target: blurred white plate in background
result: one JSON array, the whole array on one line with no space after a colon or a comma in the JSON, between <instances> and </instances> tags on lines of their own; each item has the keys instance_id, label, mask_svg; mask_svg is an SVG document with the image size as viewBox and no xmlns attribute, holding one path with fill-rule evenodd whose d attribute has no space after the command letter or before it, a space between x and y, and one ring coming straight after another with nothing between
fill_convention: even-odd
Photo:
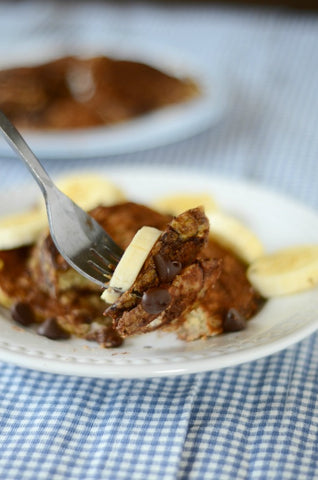
<instances>
[{"instance_id":1,"label":"blurred white plate in background","mask_svg":"<svg viewBox=\"0 0 318 480\"><path fill-rule=\"evenodd\" d=\"M85 57L98 55L134 60L146 63L173 75L183 77L190 77L200 85L203 94L180 105L173 105L113 126L73 130L53 131L22 132L30 146L41 159L69 159L99 157L110 155L140 151L183 140L205 130L216 123L225 112L228 99L224 81L220 72L213 70L213 66L200 64L184 52L180 52L168 46L159 45L140 39L113 35L86 39L85 44L77 42L71 46L48 41L36 42L31 46L29 41L24 47L20 44L18 50L10 49L10 55L0 47L0 69L41 63L70 54L77 54ZM14 155L3 139L0 137L0 156L10 157Z\"/></svg>"}]
</instances>

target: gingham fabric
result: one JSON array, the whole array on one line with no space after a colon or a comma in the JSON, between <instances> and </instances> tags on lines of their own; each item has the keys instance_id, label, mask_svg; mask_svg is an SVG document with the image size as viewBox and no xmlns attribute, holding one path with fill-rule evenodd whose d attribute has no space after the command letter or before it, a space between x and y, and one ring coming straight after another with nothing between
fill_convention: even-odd
<instances>
[{"instance_id":1,"label":"gingham fabric","mask_svg":"<svg viewBox=\"0 0 318 480\"><path fill-rule=\"evenodd\" d=\"M4 363L0 364L0 480L149 479L153 480L192 479L244 480L251 479L318 479L318 336L314 334L295 346L260 360L215 372L177 377L129 380L80 378L36 372ZM205 132L183 142L143 152L90 160L91 165L153 165L191 167L238 178L252 178L318 209L318 22L316 16L297 12L267 9L236 9L210 5L154 4L96 4L1 2L0 7L0 51L8 53L13 42L26 42L32 37L47 35L62 35L65 41L99 28L109 28L128 34L137 34L181 48L223 73L228 83L230 100L228 111L219 123ZM0 158L0 182L3 189L29 179L29 174L18 160ZM45 162L52 174L89 165L86 161Z\"/></svg>"}]
</instances>

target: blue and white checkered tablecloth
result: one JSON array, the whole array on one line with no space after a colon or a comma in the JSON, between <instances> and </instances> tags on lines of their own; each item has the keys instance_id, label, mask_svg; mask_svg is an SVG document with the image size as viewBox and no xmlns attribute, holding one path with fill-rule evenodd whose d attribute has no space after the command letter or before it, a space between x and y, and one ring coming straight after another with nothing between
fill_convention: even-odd
<instances>
[{"instance_id":1,"label":"blue and white checkered tablecloth","mask_svg":"<svg viewBox=\"0 0 318 480\"><path fill-rule=\"evenodd\" d=\"M193 479L243 480L252 479L318 479L318 335L314 334L293 347L257 361L209 373L162 378L128 380L79 378L37 372L4 363L0 364L0 480L53 480L148 479L152 480ZM238 9L206 5L166 5L138 3L59 3L1 2L0 7L0 41L2 53L7 41L8 53L13 42L23 42L32 36L63 35L67 38L90 29L111 28L126 34L133 33L168 43L184 50L225 72L230 85L231 102L226 116L209 130L183 142L142 152L90 160L90 165L156 165L201 168L232 177L252 179L296 198L318 209L318 18L312 14L270 9ZM0 157L0 179L3 190L30 177L17 160ZM62 162L47 161L46 165L52 174L88 165L84 160Z\"/></svg>"}]
</instances>

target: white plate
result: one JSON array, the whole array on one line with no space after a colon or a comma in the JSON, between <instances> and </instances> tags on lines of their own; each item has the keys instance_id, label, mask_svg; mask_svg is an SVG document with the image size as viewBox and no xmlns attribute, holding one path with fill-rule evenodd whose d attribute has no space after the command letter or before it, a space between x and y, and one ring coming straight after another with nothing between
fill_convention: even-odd
<instances>
[{"instance_id":1,"label":"white plate","mask_svg":"<svg viewBox=\"0 0 318 480\"><path fill-rule=\"evenodd\" d=\"M147 41L134 38L118 37L112 35L108 38L96 39L68 47L37 43L31 47L28 43L25 52L19 44L19 51L10 50L10 57L0 48L0 68L7 68L17 65L31 65L69 54L76 54L87 57L99 54L144 62L176 76L193 78L200 86L203 92L200 96L178 105L169 106L131 120L112 126L75 130L49 132L42 131L32 132L28 131L22 132L34 152L42 159L78 159L139 151L182 140L201 132L216 123L225 112L228 99L224 80L219 73L192 60L183 52L175 51L170 47L152 44ZM14 153L0 137L0 155L12 157Z\"/></svg>"},{"instance_id":2,"label":"white plate","mask_svg":"<svg viewBox=\"0 0 318 480\"><path fill-rule=\"evenodd\" d=\"M262 311L250 321L247 330L189 343L177 340L173 334L155 332L126 340L122 348L110 350L104 349L95 344L76 339L55 342L37 335L33 331L17 327L10 319L8 314L3 310L0 319L1 332L0 347L0 358L5 361L12 362L22 366L44 371L80 376L125 378L130 377L148 377L208 371L249 361L274 353L302 339L318 328L318 291L315 289L304 293L268 301ZM107 170L108 175L124 188L132 199L148 203L158 195L173 191L211 192L222 207L236 215L255 231L263 241L268 251L288 245L318 242L318 216L307 208L289 199L266 190L257 185L214 177L175 170L167 172L157 169L141 169ZM32 203L38 194L37 187L19 190L10 196L11 210L15 209L21 204ZM0 215L7 211L7 193L0 192Z\"/></svg>"}]
</instances>

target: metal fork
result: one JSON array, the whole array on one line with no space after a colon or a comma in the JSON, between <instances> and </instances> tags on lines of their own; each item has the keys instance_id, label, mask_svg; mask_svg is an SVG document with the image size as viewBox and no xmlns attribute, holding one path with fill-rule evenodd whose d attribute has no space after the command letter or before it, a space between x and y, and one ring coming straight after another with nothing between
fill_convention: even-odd
<instances>
[{"instance_id":1,"label":"metal fork","mask_svg":"<svg viewBox=\"0 0 318 480\"><path fill-rule=\"evenodd\" d=\"M105 288L105 284L111 277L113 271L122 255L123 251L94 219L57 188L35 155L31 150L21 135L4 114L0 110L0 130L7 142L26 164L41 189L45 200L51 236L58 250L68 263L83 276Z\"/></svg>"}]
</instances>

